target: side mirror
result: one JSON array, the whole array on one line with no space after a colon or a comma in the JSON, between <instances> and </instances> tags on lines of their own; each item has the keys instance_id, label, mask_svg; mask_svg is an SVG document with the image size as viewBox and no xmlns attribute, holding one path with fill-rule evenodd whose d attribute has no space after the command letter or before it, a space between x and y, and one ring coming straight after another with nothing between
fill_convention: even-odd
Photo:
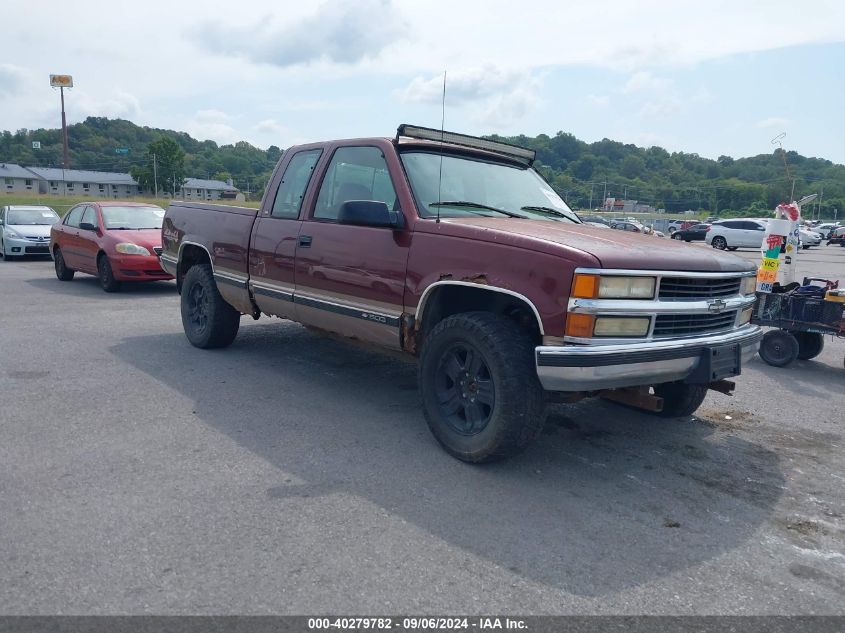
<instances>
[{"instance_id":1,"label":"side mirror","mask_svg":"<svg viewBox=\"0 0 845 633\"><path fill-rule=\"evenodd\" d=\"M95 225L87 222L81 222L79 226L80 230L93 231L97 231L98 229L99 228Z\"/></svg>"},{"instance_id":2,"label":"side mirror","mask_svg":"<svg viewBox=\"0 0 845 633\"><path fill-rule=\"evenodd\" d=\"M389 210L386 203L380 201L364 200L351 200L343 203L340 208L338 215L338 222L342 224L365 226L396 228L400 227L398 214Z\"/></svg>"}]
</instances>

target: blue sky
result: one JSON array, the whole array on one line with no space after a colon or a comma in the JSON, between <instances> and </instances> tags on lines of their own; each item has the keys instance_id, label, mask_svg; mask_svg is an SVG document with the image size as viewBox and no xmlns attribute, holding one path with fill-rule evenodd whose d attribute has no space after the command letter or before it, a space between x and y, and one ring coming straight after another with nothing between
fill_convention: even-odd
<instances>
[{"instance_id":1,"label":"blue sky","mask_svg":"<svg viewBox=\"0 0 845 633\"><path fill-rule=\"evenodd\" d=\"M604 138L715 157L724 154L739 157L772 151L771 138L785 131L784 148L845 163L845 126L841 112L845 97L845 3L824 0L751 2L712 0L704 8L700 2L594 0L590 3L436 0L327 0L311 3L240 0L235 11L223 0L136 3L82 0L44 12L27 0L4 1L4 22L15 27L4 33L4 53L0 63L0 130L58 126L58 96L48 87L48 73L73 73L76 84L66 100L71 123L92 115L127 118L137 123L186 131L198 138L227 143L243 139L261 147L332 138L392 134L402 121L439 126L442 71L447 70L446 128L470 133L533 134L566 131L588 142ZM85 15L85 28L70 32L66 25L77 23Z\"/></svg>"}]
</instances>

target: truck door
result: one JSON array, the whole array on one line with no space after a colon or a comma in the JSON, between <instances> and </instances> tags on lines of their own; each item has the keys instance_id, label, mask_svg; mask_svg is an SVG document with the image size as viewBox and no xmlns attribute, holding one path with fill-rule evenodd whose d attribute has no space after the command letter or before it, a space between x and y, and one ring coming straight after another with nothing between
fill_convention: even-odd
<instances>
[{"instance_id":1,"label":"truck door","mask_svg":"<svg viewBox=\"0 0 845 633\"><path fill-rule=\"evenodd\" d=\"M341 224L337 221L340 206L348 200L372 200L384 202L402 217L394 184L401 175L390 173L382 148L369 146L339 146L332 155L319 188L319 192L301 228L296 249L296 300L298 320L309 325L394 348L400 348L400 317L402 313L407 260L411 234L407 228L376 227Z\"/></svg>"},{"instance_id":2,"label":"truck door","mask_svg":"<svg viewBox=\"0 0 845 633\"><path fill-rule=\"evenodd\" d=\"M272 207L268 202L257 217L250 245L250 286L255 302L262 312L284 318L296 319L295 307L293 302L295 278L294 264L296 252L296 244L302 223L300 213L304 196L322 152L322 148L298 151L289 160L283 171L272 200Z\"/></svg>"}]
</instances>

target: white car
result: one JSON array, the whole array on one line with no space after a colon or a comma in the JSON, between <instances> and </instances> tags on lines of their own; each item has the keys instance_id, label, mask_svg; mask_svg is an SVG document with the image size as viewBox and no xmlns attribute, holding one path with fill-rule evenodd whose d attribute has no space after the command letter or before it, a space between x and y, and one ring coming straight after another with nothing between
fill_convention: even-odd
<instances>
[{"instance_id":1,"label":"white car","mask_svg":"<svg viewBox=\"0 0 845 633\"><path fill-rule=\"evenodd\" d=\"M800 242L803 249L808 249L813 246L818 246L821 244L822 238L820 234L812 230L804 228L800 228L799 235Z\"/></svg>"},{"instance_id":2,"label":"white car","mask_svg":"<svg viewBox=\"0 0 845 633\"><path fill-rule=\"evenodd\" d=\"M11 205L0 208L0 253L6 262L15 257L27 255L49 255L50 227L61 219L51 207L30 205Z\"/></svg>"},{"instance_id":3,"label":"white car","mask_svg":"<svg viewBox=\"0 0 845 633\"><path fill-rule=\"evenodd\" d=\"M760 220L742 219L731 219L712 223L710 228L705 237L706 243L717 249L735 250L740 247L755 248L761 248L766 228L766 223Z\"/></svg>"}]
</instances>

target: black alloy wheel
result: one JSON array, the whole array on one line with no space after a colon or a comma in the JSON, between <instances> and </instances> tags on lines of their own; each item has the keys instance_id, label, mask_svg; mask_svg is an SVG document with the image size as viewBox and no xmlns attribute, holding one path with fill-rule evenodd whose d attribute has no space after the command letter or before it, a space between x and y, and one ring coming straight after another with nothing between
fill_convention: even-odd
<instances>
[{"instance_id":1,"label":"black alloy wheel","mask_svg":"<svg viewBox=\"0 0 845 633\"><path fill-rule=\"evenodd\" d=\"M457 433L468 436L477 434L486 428L489 423L495 403L496 396L495 387L489 368L482 354L467 342L457 342L443 352L438 360L435 387L440 415L445 422Z\"/></svg>"}]
</instances>

